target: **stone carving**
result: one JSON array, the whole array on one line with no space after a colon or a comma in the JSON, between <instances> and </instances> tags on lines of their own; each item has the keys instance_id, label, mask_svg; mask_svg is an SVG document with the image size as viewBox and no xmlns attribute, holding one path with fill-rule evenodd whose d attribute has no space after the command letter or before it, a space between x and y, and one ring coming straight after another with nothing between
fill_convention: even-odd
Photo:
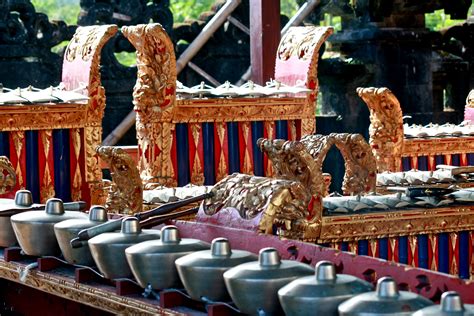
<instances>
[{"instance_id":1,"label":"stone carving","mask_svg":"<svg viewBox=\"0 0 474 316\"><path fill-rule=\"evenodd\" d=\"M215 185L211 191L215 194L204 202L203 208L206 215L211 216L219 212L224 208L232 207L238 211L239 216L243 219L256 221L257 229L263 233L272 234L274 227L278 227L278 234L287 238L304 239L313 239L318 235L321 221L321 209L313 204L310 210L311 195L302 183L295 181L253 176L236 173L223 179Z\"/></svg>"},{"instance_id":2,"label":"stone carving","mask_svg":"<svg viewBox=\"0 0 474 316\"><path fill-rule=\"evenodd\" d=\"M4 156L0 156L0 194L5 194L11 192L14 187L16 186L16 175L15 170L13 166L8 158Z\"/></svg>"},{"instance_id":3,"label":"stone carving","mask_svg":"<svg viewBox=\"0 0 474 316\"><path fill-rule=\"evenodd\" d=\"M42 88L59 84L61 71L61 57L50 49L62 42L71 38L76 27L67 25L62 21L49 21L45 14L36 12L33 4L29 1L0 1L0 77L4 86L9 87L25 87L31 84Z\"/></svg>"},{"instance_id":4,"label":"stone carving","mask_svg":"<svg viewBox=\"0 0 474 316\"><path fill-rule=\"evenodd\" d=\"M132 158L122 149L118 147L104 146L99 146L96 150L100 158L109 165L112 178L112 182L109 188L109 192L106 200L105 207L111 212L131 215L142 211L143 190L140 176L137 168Z\"/></svg>"},{"instance_id":5,"label":"stone carving","mask_svg":"<svg viewBox=\"0 0 474 316\"><path fill-rule=\"evenodd\" d=\"M378 172L390 171L394 172L400 170L404 136L403 131L403 124L402 113L399 101L393 93L388 88L374 88L357 88L357 92L367 105L370 111L370 122L369 133L370 137L369 142L371 146L377 162L377 168Z\"/></svg>"},{"instance_id":6,"label":"stone carving","mask_svg":"<svg viewBox=\"0 0 474 316\"><path fill-rule=\"evenodd\" d=\"M340 150L345 162L346 171L342 188L345 195L355 195L375 190L376 178L376 163L369 146L361 135L357 134L331 134L327 136L321 135L309 135L305 136L299 141L292 141L260 139L258 143L262 151L266 153L272 162L278 177L302 182L310 191L312 195L316 197L324 195L327 190L327 183L323 180L322 169L322 165L328 151L334 145Z\"/></svg>"}]
</instances>

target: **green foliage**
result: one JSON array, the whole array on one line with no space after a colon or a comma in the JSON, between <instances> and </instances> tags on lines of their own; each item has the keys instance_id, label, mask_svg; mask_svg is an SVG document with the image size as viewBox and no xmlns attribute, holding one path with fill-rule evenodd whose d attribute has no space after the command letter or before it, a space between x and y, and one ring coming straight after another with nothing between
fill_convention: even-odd
<instances>
[{"instance_id":1,"label":"green foliage","mask_svg":"<svg viewBox=\"0 0 474 316\"><path fill-rule=\"evenodd\" d=\"M120 52L118 53L114 53L115 57L116 57L117 61L123 65L128 67L136 64L136 52Z\"/></svg>"},{"instance_id":2,"label":"green foliage","mask_svg":"<svg viewBox=\"0 0 474 316\"><path fill-rule=\"evenodd\" d=\"M298 11L299 7L298 2L297 4L296 0L283 0L285 1L280 1L280 8L281 14L283 14L290 18Z\"/></svg>"},{"instance_id":3,"label":"green foliage","mask_svg":"<svg viewBox=\"0 0 474 316\"><path fill-rule=\"evenodd\" d=\"M49 20L61 20L65 21L69 25L75 25L77 22L77 18L80 11L79 0L33 0L31 1L35 8L36 12L44 13L48 16Z\"/></svg>"},{"instance_id":4,"label":"green foliage","mask_svg":"<svg viewBox=\"0 0 474 316\"><path fill-rule=\"evenodd\" d=\"M447 28L456 24L459 24L465 22L465 20L459 20L451 19L450 15L446 14L445 15L444 8L440 10L434 11L433 13L429 13L425 14L425 26L431 30L434 31L438 31L442 29ZM472 12L474 8L474 3L469 10L468 12Z\"/></svg>"},{"instance_id":5,"label":"green foliage","mask_svg":"<svg viewBox=\"0 0 474 316\"><path fill-rule=\"evenodd\" d=\"M174 23L180 23L188 19L197 19L202 12L205 12L210 10L215 1L216 0L170 0L170 7L173 14L174 19Z\"/></svg>"}]
</instances>

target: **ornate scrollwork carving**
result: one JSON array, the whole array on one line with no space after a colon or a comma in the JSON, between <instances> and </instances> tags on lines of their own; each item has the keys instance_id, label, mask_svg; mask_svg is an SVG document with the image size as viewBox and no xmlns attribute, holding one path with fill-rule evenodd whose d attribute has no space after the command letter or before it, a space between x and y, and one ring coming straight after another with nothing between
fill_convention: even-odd
<instances>
[{"instance_id":1,"label":"ornate scrollwork carving","mask_svg":"<svg viewBox=\"0 0 474 316\"><path fill-rule=\"evenodd\" d=\"M224 178L213 187L214 196L204 202L204 214L211 216L228 207L236 209L242 219L255 221L259 231L271 234L275 226L278 230L278 234L285 237L300 239L315 239L319 233L322 209L317 210L309 209L312 199L311 195L302 183L295 181L253 176L237 173Z\"/></svg>"},{"instance_id":2,"label":"ornate scrollwork carving","mask_svg":"<svg viewBox=\"0 0 474 316\"><path fill-rule=\"evenodd\" d=\"M346 170L342 187L344 194L349 195L358 194L375 190L376 178L376 163L369 146L361 135L357 134L332 134L327 136L321 135L308 135L302 138L301 141L292 141L259 139L258 143L262 151L266 153L273 164L278 177L302 182L310 191L313 196L323 196L327 190L327 183L323 182L322 165L328 151L334 144L340 150L345 162L345 166Z\"/></svg>"},{"instance_id":3,"label":"ornate scrollwork carving","mask_svg":"<svg viewBox=\"0 0 474 316\"><path fill-rule=\"evenodd\" d=\"M100 158L109 165L112 178L112 183L110 187L105 206L109 211L126 214L133 214L142 211L143 191L142 182L137 168L133 160L123 149L117 147L103 146L99 146L96 150Z\"/></svg>"},{"instance_id":4,"label":"ornate scrollwork carving","mask_svg":"<svg viewBox=\"0 0 474 316\"><path fill-rule=\"evenodd\" d=\"M140 154L139 160L140 170L145 181L158 182L165 184L175 184L171 158L172 142L174 125L168 122L172 117L171 112L175 105L176 97L175 93L177 76L176 69L176 62L173 45L164 28L159 24L135 25L133 26L124 26L121 31L137 50L137 80L133 94L133 101L136 113L136 124L138 143Z\"/></svg>"},{"instance_id":5,"label":"ornate scrollwork carving","mask_svg":"<svg viewBox=\"0 0 474 316\"><path fill-rule=\"evenodd\" d=\"M277 52L277 57L282 60L288 60L291 56L303 60L313 58L314 51L317 51L329 34L325 34L329 32L332 33L333 29L330 27L315 27L310 26L306 27L298 27L290 28L281 40Z\"/></svg>"},{"instance_id":6,"label":"ornate scrollwork carving","mask_svg":"<svg viewBox=\"0 0 474 316\"><path fill-rule=\"evenodd\" d=\"M370 111L370 120L369 133L370 137L369 142L376 159L378 172L391 171L399 171L401 164L401 157L403 149L403 142L404 138L402 113L399 101L391 91L387 88L357 88L357 93L367 105Z\"/></svg>"},{"instance_id":7,"label":"ornate scrollwork carving","mask_svg":"<svg viewBox=\"0 0 474 316\"><path fill-rule=\"evenodd\" d=\"M137 65L138 71L136 84L134 88L133 97L137 119L144 123L160 117L165 110L172 108L175 104L175 100L176 80L177 76L176 69L176 62L173 45L171 40L164 29L160 24L142 24L134 26L126 26L122 27L122 32L129 41L134 45L137 50Z\"/></svg>"},{"instance_id":8,"label":"ornate scrollwork carving","mask_svg":"<svg viewBox=\"0 0 474 316\"><path fill-rule=\"evenodd\" d=\"M474 89L472 90L471 90L466 99L466 107L469 107L474 108Z\"/></svg>"},{"instance_id":9,"label":"ornate scrollwork carving","mask_svg":"<svg viewBox=\"0 0 474 316\"><path fill-rule=\"evenodd\" d=\"M264 139L259 139L257 143L262 151L266 153L272 162L277 178L287 179L303 183L306 188L308 188L311 194L316 197L321 197L326 190L322 174L322 163L326 153L332 145L331 140L324 136L320 135L312 135L310 143L317 145L321 151L322 159L318 159L318 155L313 156L307 149L303 140L308 141L309 137L305 137L300 141L287 141L279 139L272 140Z\"/></svg>"},{"instance_id":10,"label":"ornate scrollwork carving","mask_svg":"<svg viewBox=\"0 0 474 316\"><path fill-rule=\"evenodd\" d=\"M346 169L342 186L342 189L345 194L355 195L367 192L371 192L375 191L376 181L376 174L377 170L375 158L370 149L369 145L365 140L361 134L350 134L344 133L342 134L332 134L329 136L334 138L336 147L340 150L345 162L345 169Z\"/></svg>"},{"instance_id":11,"label":"ornate scrollwork carving","mask_svg":"<svg viewBox=\"0 0 474 316\"><path fill-rule=\"evenodd\" d=\"M12 191L16 185L16 174L15 170L13 166L8 158L4 156L0 156L0 194L4 194L8 193Z\"/></svg>"}]
</instances>

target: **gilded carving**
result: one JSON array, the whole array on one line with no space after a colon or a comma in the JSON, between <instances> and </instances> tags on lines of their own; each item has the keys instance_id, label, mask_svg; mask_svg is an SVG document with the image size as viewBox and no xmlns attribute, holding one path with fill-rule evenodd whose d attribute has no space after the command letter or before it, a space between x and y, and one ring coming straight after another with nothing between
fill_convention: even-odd
<instances>
[{"instance_id":1,"label":"gilded carving","mask_svg":"<svg viewBox=\"0 0 474 316\"><path fill-rule=\"evenodd\" d=\"M117 32L117 27L110 25L103 26L78 27L74 38L67 49L63 65L63 79L65 86L69 89L75 89L82 83L87 85L86 90L89 98L87 102L70 104L65 103L57 104L11 105L3 105L0 114L0 130L5 131L11 131L17 156L23 153L23 132L27 130L38 130L42 141L44 154L47 160L51 152L51 129L74 129L71 133L72 151L77 162L73 175L71 191L73 199L79 199L84 195L83 188L97 188L101 182L102 175L94 148L101 144L101 127L105 102L105 95L100 76L100 58L102 46ZM51 166L46 163L40 180L40 196L42 201L54 195L53 178ZM19 160L16 169L20 187L24 186ZM84 175L80 169L85 162ZM90 192L90 196L97 196L95 192ZM88 185L83 185L84 178ZM83 137L79 133L84 133Z\"/></svg>"},{"instance_id":2,"label":"gilded carving","mask_svg":"<svg viewBox=\"0 0 474 316\"><path fill-rule=\"evenodd\" d=\"M176 61L172 42L166 32L160 24L145 24L133 26L126 26L122 27L122 32L127 39L133 44L137 51L137 80L133 94L135 109L142 122L146 123L162 116L163 112L169 108L174 106L175 101L176 79L177 75L176 70Z\"/></svg>"},{"instance_id":3,"label":"gilded carving","mask_svg":"<svg viewBox=\"0 0 474 316\"><path fill-rule=\"evenodd\" d=\"M442 138L420 139L405 139L404 142L402 156L405 157L415 157L415 159L419 156L429 156L444 155L446 160L450 160L452 154L465 154L474 152L474 137L444 137ZM449 161L445 161L446 165L451 163Z\"/></svg>"},{"instance_id":4,"label":"gilded carving","mask_svg":"<svg viewBox=\"0 0 474 316\"><path fill-rule=\"evenodd\" d=\"M474 208L470 207L438 207L440 208L426 209L422 208L418 209L402 210L396 212L392 211L380 212L366 214L348 215L326 216L322 217L322 225L321 234L318 241L323 243L328 242L335 242L389 237L390 241L392 237L403 236L413 236L423 234L435 234L445 232L471 231L474 227ZM430 239L432 243L434 239Z\"/></svg>"},{"instance_id":5,"label":"gilded carving","mask_svg":"<svg viewBox=\"0 0 474 316\"><path fill-rule=\"evenodd\" d=\"M327 192L328 184L323 181L322 169L322 165L328 151L334 145L340 150L345 162L345 167L346 171L342 188L345 195L351 195L374 191L376 182L376 172L375 159L372 154L369 146L361 135L357 134L332 134L327 136L319 135L306 135L299 141L270 140L260 139L258 143L262 151L266 153L273 164L277 178L281 178L299 181L303 183L310 191L315 196L323 196Z\"/></svg>"},{"instance_id":6,"label":"gilded carving","mask_svg":"<svg viewBox=\"0 0 474 316\"><path fill-rule=\"evenodd\" d=\"M10 192L15 188L16 184L16 174L15 170L13 166L8 158L4 156L0 156L0 194L5 194Z\"/></svg>"},{"instance_id":7,"label":"gilded carving","mask_svg":"<svg viewBox=\"0 0 474 316\"><path fill-rule=\"evenodd\" d=\"M24 184L22 168L21 167L21 163L23 151L23 147L25 138L24 131L12 131L11 133L15 151L17 159L15 169L17 178L17 182L20 188L23 189L25 188Z\"/></svg>"},{"instance_id":8,"label":"gilded carving","mask_svg":"<svg viewBox=\"0 0 474 316\"><path fill-rule=\"evenodd\" d=\"M227 145L225 141L226 128L226 124L222 122L217 122L215 123L216 127L217 137L219 142L220 148L218 162L217 172L216 177L217 181L218 181L224 178L228 174L227 169L227 160L224 153L226 149L225 148Z\"/></svg>"},{"instance_id":9,"label":"gilded carving","mask_svg":"<svg viewBox=\"0 0 474 316\"><path fill-rule=\"evenodd\" d=\"M99 36L100 29L96 27L91 26L89 27L82 27L78 28L73 37L70 41L66 49L65 54L65 59L70 62L74 61L76 58L80 58L84 61L89 61L92 57L95 50L93 47Z\"/></svg>"},{"instance_id":10,"label":"gilded carving","mask_svg":"<svg viewBox=\"0 0 474 316\"><path fill-rule=\"evenodd\" d=\"M199 124L189 124L189 127L191 130L192 139L189 141L192 141L195 149L194 157L192 162L191 175L191 183L201 185L204 183L204 177L203 173L202 164L198 151L199 151L199 146L200 140L202 136L201 125Z\"/></svg>"},{"instance_id":11,"label":"gilded carving","mask_svg":"<svg viewBox=\"0 0 474 316\"><path fill-rule=\"evenodd\" d=\"M370 137L369 142L371 146L377 162L377 168L379 172L390 171L399 171L401 164L401 159L403 148L403 143L404 139L402 113L399 101L391 91L387 88L357 88L357 92L367 105L370 111L370 120L369 133Z\"/></svg>"},{"instance_id":12,"label":"gilded carving","mask_svg":"<svg viewBox=\"0 0 474 316\"><path fill-rule=\"evenodd\" d=\"M333 31L332 27L314 27L308 26L306 27L292 27L287 31L281 40L277 52L277 57L282 60L287 60L291 57L304 60L315 57L313 51L317 52L326 39Z\"/></svg>"},{"instance_id":13,"label":"gilded carving","mask_svg":"<svg viewBox=\"0 0 474 316\"><path fill-rule=\"evenodd\" d=\"M330 136L334 137L335 144L340 151L345 161L345 169L346 169L342 186L343 194L350 195L355 195L367 192L375 192L376 176L377 168L375 158L370 149L370 147L361 134L350 134L344 133L342 134L331 134Z\"/></svg>"},{"instance_id":14,"label":"gilded carving","mask_svg":"<svg viewBox=\"0 0 474 316\"><path fill-rule=\"evenodd\" d=\"M80 166L80 162L81 140L81 135L79 129L71 129L70 132L71 138L70 136L73 149L74 158L76 162L74 167L72 183L71 192L72 199L75 201L78 201L82 199L81 189L82 183L82 178Z\"/></svg>"},{"instance_id":15,"label":"gilded carving","mask_svg":"<svg viewBox=\"0 0 474 316\"><path fill-rule=\"evenodd\" d=\"M133 101L136 113L136 123L140 160L139 166L145 183L156 182L167 185L176 185L175 175L171 158L174 124L168 123L171 117L170 112L176 102L176 61L172 42L160 24L148 24L146 25L124 26L121 31L135 47L137 51L137 80L133 94Z\"/></svg>"},{"instance_id":16,"label":"gilded carving","mask_svg":"<svg viewBox=\"0 0 474 316\"><path fill-rule=\"evenodd\" d=\"M225 123L233 121L242 122L243 133L247 132L249 121L262 121L266 124L276 119L290 121L291 135L294 139L298 133L296 121L301 121L301 131L308 134L315 131L315 110L317 87L317 65L319 49L328 36L333 32L333 28L297 28L294 32L303 34L298 37L299 44L295 49L300 57L308 60L308 72L306 85L312 92L302 96L291 97L188 99L176 100L175 94L176 86L176 62L172 43L164 29L157 24L122 27L122 32L137 49L137 61L138 69L137 80L134 90L134 99L139 149L141 175L146 183L157 182L163 183L165 179L176 179L173 169L164 169L172 167L170 140L173 134L166 131L174 131L174 124L183 123L193 123L214 122L216 129L215 138L224 149ZM224 154L221 150L216 162L216 179L221 179L228 174ZM242 168L246 171L252 171L251 151L244 153ZM200 182L203 177L194 173L198 168L197 160L191 162L193 181ZM158 131L164 124L171 124L167 130ZM271 164L267 164L267 170L271 173ZM273 129L268 137L273 138ZM161 150L155 151L154 145Z\"/></svg>"},{"instance_id":17,"label":"gilded carving","mask_svg":"<svg viewBox=\"0 0 474 316\"><path fill-rule=\"evenodd\" d=\"M204 211L207 215L214 215L222 209L228 207L237 209L241 218L248 220L258 219L258 228L262 233L272 234L274 226L278 227L279 235L289 238L300 239L310 239L316 237L312 228L320 225L321 210L317 213L309 212L308 207L311 200L311 195L301 183L294 181L253 176L236 173L225 178L216 184L211 191L215 194L203 203Z\"/></svg>"},{"instance_id":18,"label":"gilded carving","mask_svg":"<svg viewBox=\"0 0 474 316\"><path fill-rule=\"evenodd\" d=\"M123 149L117 147L101 146L96 150L101 160L108 164L111 174L112 180L105 205L106 208L111 212L126 214L131 215L142 211L143 188L141 179L137 168L133 160Z\"/></svg>"},{"instance_id":19,"label":"gilded carving","mask_svg":"<svg viewBox=\"0 0 474 316\"><path fill-rule=\"evenodd\" d=\"M303 118L314 118L315 112L307 113L303 110L306 105L306 99L302 97L285 98L236 98L228 99L224 98L210 99L188 99L178 100L176 108L174 108L172 118L173 122L177 123L188 122L212 122L249 121L290 120L299 120Z\"/></svg>"},{"instance_id":20,"label":"gilded carving","mask_svg":"<svg viewBox=\"0 0 474 316\"><path fill-rule=\"evenodd\" d=\"M52 130L40 130L39 133L43 147L43 152L45 159L45 163L43 176L42 183L40 191L40 199L43 204L50 198L55 197L55 192L50 169L50 166L48 162L48 157L50 157L50 153L52 150Z\"/></svg>"},{"instance_id":21,"label":"gilded carving","mask_svg":"<svg viewBox=\"0 0 474 316\"><path fill-rule=\"evenodd\" d=\"M315 159L306 149L303 137L302 142L296 141L287 141L280 139L271 140L263 139L259 139L257 143L261 150L268 155L269 160L271 160L275 171L274 177L301 182L309 191L313 196L319 198L319 203L325 191L325 185L323 179L321 167L322 167L322 160ZM327 139L322 136L321 139ZM327 146L329 150L330 145Z\"/></svg>"}]
</instances>

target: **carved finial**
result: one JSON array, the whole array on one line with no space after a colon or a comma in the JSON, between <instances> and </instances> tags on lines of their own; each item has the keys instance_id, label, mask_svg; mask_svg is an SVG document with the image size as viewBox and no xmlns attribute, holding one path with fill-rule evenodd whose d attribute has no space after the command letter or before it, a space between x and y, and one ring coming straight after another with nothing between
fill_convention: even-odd
<instances>
[{"instance_id":1,"label":"carved finial","mask_svg":"<svg viewBox=\"0 0 474 316\"><path fill-rule=\"evenodd\" d=\"M8 158L4 156L0 156L0 194L5 194L10 192L15 188L16 184L16 175L15 170L13 166Z\"/></svg>"},{"instance_id":2,"label":"carved finial","mask_svg":"<svg viewBox=\"0 0 474 316\"><path fill-rule=\"evenodd\" d=\"M142 211L143 193L142 182L136 165L132 158L121 148L108 146L99 146L96 150L99 157L108 164L111 172L112 181L106 201L106 208L111 212L126 214L130 215Z\"/></svg>"},{"instance_id":3,"label":"carved finial","mask_svg":"<svg viewBox=\"0 0 474 316\"><path fill-rule=\"evenodd\" d=\"M390 171L394 172L399 171L401 164L401 156L403 148L403 141L404 137L402 113L399 101L393 93L387 88L375 88L357 88L357 93L367 105L370 111L370 122L369 133L370 137L369 142L377 162L377 168L378 172Z\"/></svg>"}]
</instances>

